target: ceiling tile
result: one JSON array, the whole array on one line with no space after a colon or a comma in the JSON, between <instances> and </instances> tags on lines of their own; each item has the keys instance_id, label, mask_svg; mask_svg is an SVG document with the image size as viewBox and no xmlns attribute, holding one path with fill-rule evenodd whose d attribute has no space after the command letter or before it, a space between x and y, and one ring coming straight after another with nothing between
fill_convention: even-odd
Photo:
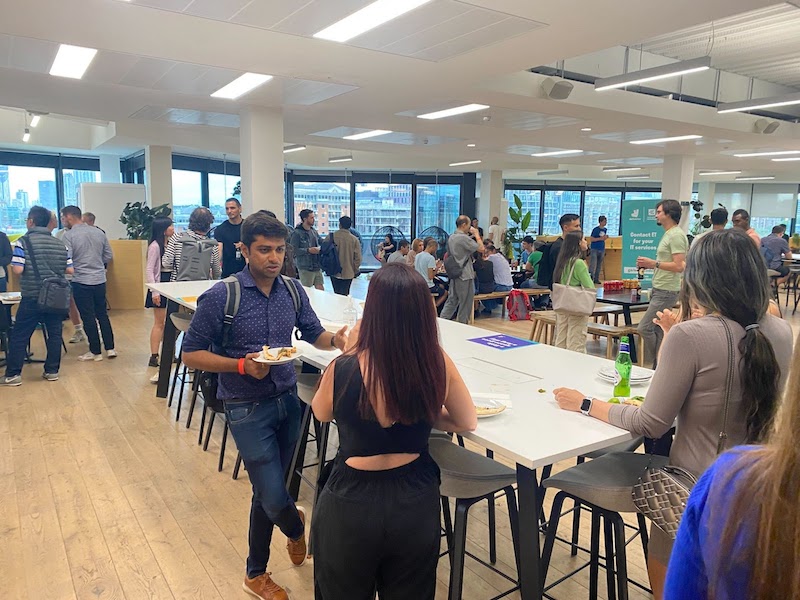
<instances>
[{"instance_id":1,"label":"ceiling tile","mask_svg":"<svg viewBox=\"0 0 800 600\"><path fill-rule=\"evenodd\" d=\"M132 0L133 3L144 6L165 10L177 12L182 12L190 5L192 0Z\"/></svg>"},{"instance_id":2,"label":"ceiling tile","mask_svg":"<svg viewBox=\"0 0 800 600\"><path fill-rule=\"evenodd\" d=\"M276 31L297 35L310 36L344 18L366 6L375 0L338 0L334 1L328 0L315 0L314 2L310 2L272 27Z\"/></svg>"},{"instance_id":3,"label":"ceiling tile","mask_svg":"<svg viewBox=\"0 0 800 600\"><path fill-rule=\"evenodd\" d=\"M366 48L377 49L382 49L407 37L416 35L427 30L435 28L464 13L466 9L461 3L447 1L449 2L434 2L424 7L410 12L394 20L391 27L380 27L367 32L352 41L353 45Z\"/></svg>"},{"instance_id":4,"label":"ceiling tile","mask_svg":"<svg viewBox=\"0 0 800 600\"><path fill-rule=\"evenodd\" d=\"M233 22L250 26L269 29L273 27L296 12L300 10L305 6L314 3L314 0L270 0L268 3L263 0L253 0L230 19Z\"/></svg>"},{"instance_id":5,"label":"ceiling tile","mask_svg":"<svg viewBox=\"0 0 800 600\"><path fill-rule=\"evenodd\" d=\"M12 48L13 44L13 39L10 35L0 34L0 67L10 67L10 61Z\"/></svg>"},{"instance_id":6,"label":"ceiling tile","mask_svg":"<svg viewBox=\"0 0 800 600\"><path fill-rule=\"evenodd\" d=\"M9 66L13 68L41 73L48 73L58 50L59 44L54 42L22 37L14 37L12 42Z\"/></svg>"},{"instance_id":7,"label":"ceiling tile","mask_svg":"<svg viewBox=\"0 0 800 600\"><path fill-rule=\"evenodd\" d=\"M115 52L99 51L90 65L83 79L90 82L105 84L118 84L128 71L135 67L139 60L137 56Z\"/></svg>"},{"instance_id":8,"label":"ceiling tile","mask_svg":"<svg viewBox=\"0 0 800 600\"><path fill-rule=\"evenodd\" d=\"M283 95L284 101L288 104L309 106L349 92L359 88L342 84L328 83L304 80L288 80L283 82Z\"/></svg>"},{"instance_id":9,"label":"ceiling tile","mask_svg":"<svg viewBox=\"0 0 800 600\"><path fill-rule=\"evenodd\" d=\"M250 3L250 0L193 0L184 11L185 13L201 17L217 20L227 21L236 14L244 7Z\"/></svg>"},{"instance_id":10,"label":"ceiling tile","mask_svg":"<svg viewBox=\"0 0 800 600\"><path fill-rule=\"evenodd\" d=\"M195 93L195 82L209 69L203 66L186 63L175 63L173 67L168 71L158 80L153 85L153 89L185 93Z\"/></svg>"},{"instance_id":11,"label":"ceiling tile","mask_svg":"<svg viewBox=\"0 0 800 600\"><path fill-rule=\"evenodd\" d=\"M139 58L135 64L118 83L136 87L152 88L176 63L173 61L149 58Z\"/></svg>"},{"instance_id":12,"label":"ceiling tile","mask_svg":"<svg viewBox=\"0 0 800 600\"><path fill-rule=\"evenodd\" d=\"M436 136L428 136L419 134L404 132L393 132L388 134L367 139L360 141L366 143L383 143L405 145L436 145L464 141L460 138ZM368 131L367 129L356 127L348 127L344 126L310 134L316 136L340 139L347 135Z\"/></svg>"}]
</instances>

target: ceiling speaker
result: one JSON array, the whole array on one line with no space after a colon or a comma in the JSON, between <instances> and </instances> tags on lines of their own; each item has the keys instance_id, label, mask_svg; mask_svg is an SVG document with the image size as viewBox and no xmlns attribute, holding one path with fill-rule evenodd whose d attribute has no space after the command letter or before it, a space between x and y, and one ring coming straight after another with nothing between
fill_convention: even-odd
<instances>
[{"instance_id":1,"label":"ceiling speaker","mask_svg":"<svg viewBox=\"0 0 800 600\"><path fill-rule=\"evenodd\" d=\"M542 82L541 87L545 95L549 98L555 100L564 100L568 98L574 87L572 83L565 80L548 77Z\"/></svg>"},{"instance_id":2,"label":"ceiling speaker","mask_svg":"<svg viewBox=\"0 0 800 600\"><path fill-rule=\"evenodd\" d=\"M762 134L771 134L775 132L780 125L779 121L762 118L755 121L754 126L754 132Z\"/></svg>"}]
</instances>

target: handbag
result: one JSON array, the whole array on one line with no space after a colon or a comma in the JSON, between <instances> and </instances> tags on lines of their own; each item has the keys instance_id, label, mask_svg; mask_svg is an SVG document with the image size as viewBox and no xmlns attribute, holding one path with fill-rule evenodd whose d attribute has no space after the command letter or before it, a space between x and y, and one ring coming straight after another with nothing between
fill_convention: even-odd
<instances>
[{"instance_id":1,"label":"handbag","mask_svg":"<svg viewBox=\"0 0 800 600\"><path fill-rule=\"evenodd\" d=\"M650 520L672 539L676 538L681 519L692 489L697 482L697 478L690 472L680 467L667 465L659 468L648 468L632 489L632 499L638 511ZM734 369L734 350L732 334L726 320L719 318L725 329L728 345L729 357L721 431L719 435L716 455L720 454L724 448L727 438L726 429Z\"/></svg>"},{"instance_id":2,"label":"handbag","mask_svg":"<svg viewBox=\"0 0 800 600\"><path fill-rule=\"evenodd\" d=\"M594 311L597 295L596 288L589 289L582 286L573 286L554 282L552 285L552 291L551 298L553 309L556 311L572 315L587 316L591 315ZM576 263L579 259L575 259L572 264L567 281L571 282Z\"/></svg>"},{"instance_id":3,"label":"handbag","mask_svg":"<svg viewBox=\"0 0 800 600\"><path fill-rule=\"evenodd\" d=\"M71 288L69 283L63 275L58 275L42 278L39 271L35 254L33 250L33 245L30 240L24 236L19 240L23 240L26 255L31 261L36 279L42 283L39 292L37 300L37 309L42 312L56 314L69 314L71 295Z\"/></svg>"}]
</instances>

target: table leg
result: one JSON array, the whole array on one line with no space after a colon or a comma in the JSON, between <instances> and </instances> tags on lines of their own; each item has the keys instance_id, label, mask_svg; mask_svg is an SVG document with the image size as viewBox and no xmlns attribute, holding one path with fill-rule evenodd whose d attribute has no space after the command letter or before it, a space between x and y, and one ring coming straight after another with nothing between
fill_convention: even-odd
<instances>
[{"instance_id":1,"label":"table leg","mask_svg":"<svg viewBox=\"0 0 800 600\"><path fill-rule=\"evenodd\" d=\"M523 600L541 600L543 587L541 577L540 563L541 557L539 531L539 518L541 501L539 493L536 472L522 465L516 464L518 490L520 543L519 556L519 575L520 595Z\"/></svg>"},{"instance_id":2,"label":"table leg","mask_svg":"<svg viewBox=\"0 0 800 600\"><path fill-rule=\"evenodd\" d=\"M635 338L632 334L629 338L629 344L630 354L631 360L633 364L638 364L637 352ZM626 305L627 306L623 306L623 315L625 323L628 327L632 326L632 319L630 309L630 307Z\"/></svg>"},{"instance_id":3,"label":"table leg","mask_svg":"<svg viewBox=\"0 0 800 600\"><path fill-rule=\"evenodd\" d=\"M156 395L161 398L166 398L168 394L170 374L174 358L177 334L177 330L169 316L178 311L179 305L171 300L167 300L166 317L162 343L161 355L159 367L159 374Z\"/></svg>"},{"instance_id":4,"label":"table leg","mask_svg":"<svg viewBox=\"0 0 800 600\"><path fill-rule=\"evenodd\" d=\"M309 430L309 426L312 414L311 405L303 403L303 413L301 417L300 432L289 468L287 474L287 479L286 483L289 494L296 502L299 496L299 490L301 482L301 473L304 466Z\"/></svg>"}]
</instances>

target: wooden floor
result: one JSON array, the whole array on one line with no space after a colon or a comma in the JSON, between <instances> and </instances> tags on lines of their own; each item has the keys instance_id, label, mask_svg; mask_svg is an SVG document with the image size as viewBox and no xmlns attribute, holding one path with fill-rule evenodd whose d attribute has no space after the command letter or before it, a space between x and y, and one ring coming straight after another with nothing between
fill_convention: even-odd
<instances>
[{"instance_id":1,"label":"wooden floor","mask_svg":"<svg viewBox=\"0 0 800 600\"><path fill-rule=\"evenodd\" d=\"M57 383L41 380L41 365L25 365L22 387L0 389L0 596L3 600L116 599L231 599L247 597L241 589L246 554L250 488L245 470L237 481L230 479L236 450L230 438L224 471L218 474L219 430L206 453L197 444L199 410L189 430L185 428L186 407L177 424L174 407L168 408L148 380L155 370L146 366L151 312L143 310L111 311L119 359L79 364L76 357L87 350L86 344L69 345ZM276 581L285 586L294 600L312 599L312 564L294 569L286 557L284 537L276 531L270 568ZM468 560L463 598L471 600L489 598L508 588L504 579ZM470 514L469 550L480 556L487 556L486 504L475 506ZM498 568L514 574L508 519L502 505L498 517ZM587 570L550 592L557 599L588 598ZM636 580L647 582L641 548L637 540L628 547L629 574ZM531 325L483 318L475 325L527 337ZM552 562L552 580L580 563L559 543ZM437 598L447 598L448 561L440 561ZM34 334L33 351L41 356L43 347L39 333ZM631 598L637 600L650 597L631 586ZM309 487L301 488L301 503L309 505ZM357 281L353 293L363 297L365 283ZM582 520L583 542L588 539L588 517ZM572 521L565 517L562 530L566 536ZM601 571L600 595L605 598L604 577ZM569 460L555 468L572 466Z\"/></svg>"}]
</instances>

